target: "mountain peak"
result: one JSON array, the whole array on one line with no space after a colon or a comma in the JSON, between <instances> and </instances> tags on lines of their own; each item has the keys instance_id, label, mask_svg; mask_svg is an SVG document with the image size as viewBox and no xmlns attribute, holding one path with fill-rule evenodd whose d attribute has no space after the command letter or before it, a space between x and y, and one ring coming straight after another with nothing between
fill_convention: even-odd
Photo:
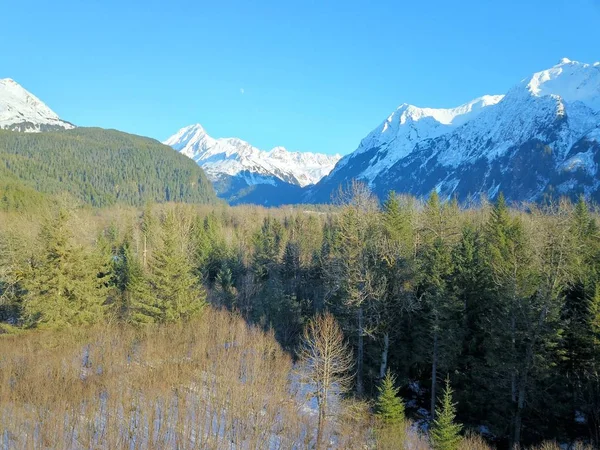
<instances>
[{"instance_id":1,"label":"mountain peak","mask_svg":"<svg viewBox=\"0 0 600 450\"><path fill-rule=\"evenodd\" d=\"M185 127L190 131L192 131L198 133L202 133L206 134L206 132L204 128L200 123L198 123Z\"/></svg>"},{"instance_id":2,"label":"mountain peak","mask_svg":"<svg viewBox=\"0 0 600 450\"><path fill-rule=\"evenodd\" d=\"M600 200L600 170L597 163L597 146L600 139L600 63L588 64L563 58L558 64L533 74L511 88L505 96L483 96L455 108L424 108L403 104L382 123L364 138L356 150L343 158L334 171L306 194L309 201L328 199L332 191L352 179L362 180L368 183L376 194L384 196L391 190L424 197L434 189L446 198L456 197L464 201L472 194L482 194L492 199L501 191L513 201L535 201L547 195L567 195L581 192Z\"/></svg>"},{"instance_id":3,"label":"mountain peak","mask_svg":"<svg viewBox=\"0 0 600 450\"><path fill-rule=\"evenodd\" d=\"M551 68L534 73L530 78L525 80L528 93L536 97L551 96L556 96L567 102L579 102L595 110L600 109L600 65L596 64L587 64L563 58L560 63Z\"/></svg>"},{"instance_id":4,"label":"mountain peak","mask_svg":"<svg viewBox=\"0 0 600 450\"><path fill-rule=\"evenodd\" d=\"M16 131L35 132L59 129L70 129L75 127L73 125L60 119L58 115L53 111L38 98L29 92L18 83L10 78L0 79L0 129L8 129Z\"/></svg>"},{"instance_id":5,"label":"mountain peak","mask_svg":"<svg viewBox=\"0 0 600 450\"><path fill-rule=\"evenodd\" d=\"M219 181L223 176L236 177L243 177L245 182L249 185L260 184L275 184L281 182L303 187L317 182L331 171L339 159L339 155L334 156L304 152L291 152L280 146L268 151L261 150L238 138L220 138L216 139L209 136L200 124L196 124L183 128L163 142L194 160L202 167L213 181Z\"/></svg>"}]
</instances>

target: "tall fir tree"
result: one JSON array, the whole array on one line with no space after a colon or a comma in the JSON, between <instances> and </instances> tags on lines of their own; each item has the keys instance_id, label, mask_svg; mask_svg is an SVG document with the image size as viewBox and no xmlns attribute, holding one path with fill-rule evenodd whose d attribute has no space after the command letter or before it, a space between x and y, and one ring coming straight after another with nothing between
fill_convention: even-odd
<instances>
[{"instance_id":1,"label":"tall fir tree","mask_svg":"<svg viewBox=\"0 0 600 450\"><path fill-rule=\"evenodd\" d=\"M450 383L449 378L447 378L445 388L437 409L436 417L433 422L430 433L431 442L434 450L459 450L462 439L461 435L462 425L455 422L456 414L456 406L453 402L452 396L453 392Z\"/></svg>"},{"instance_id":2,"label":"tall fir tree","mask_svg":"<svg viewBox=\"0 0 600 450\"><path fill-rule=\"evenodd\" d=\"M377 449L383 450L403 448L406 435L406 425L405 406L403 400L398 396L399 390L395 385L395 377L388 371L378 387L378 394L375 405L375 413L376 419L375 436L377 444Z\"/></svg>"},{"instance_id":3,"label":"tall fir tree","mask_svg":"<svg viewBox=\"0 0 600 450\"><path fill-rule=\"evenodd\" d=\"M422 232L423 241L419 253L420 282L418 288L418 295L421 300L423 319L420 329L424 354L428 355L431 373L430 414L435 417L435 407L437 396L437 388L438 374L441 369L448 369L453 363L460 351L461 331L460 313L463 307L458 300L452 287L453 260L450 242L455 232L454 226L458 212L455 205L443 204L434 190L426 204L424 214L426 220Z\"/></svg>"},{"instance_id":4,"label":"tall fir tree","mask_svg":"<svg viewBox=\"0 0 600 450\"><path fill-rule=\"evenodd\" d=\"M400 389L395 386L396 380L395 376L388 370L380 385L378 387L378 394L376 402L376 416L382 423L388 426L394 426L403 425L406 419L404 403L398 394Z\"/></svg>"},{"instance_id":5,"label":"tall fir tree","mask_svg":"<svg viewBox=\"0 0 600 450\"><path fill-rule=\"evenodd\" d=\"M24 304L24 312L26 323L30 326L49 328L61 328L66 326L92 324L103 320L106 306L107 294L104 277L103 268L98 266L95 258L85 254L82 248L74 244L67 211L61 209L55 217L45 223L40 236L42 252L40 260L32 266L26 287L28 292Z\"/></svg>"},{"instance_id":6,"label":"tall fir tree","mask_svg":"<svg viewBox=\"0 0 600 450\"><path fill-rule=\"evenodd\" d=\"M132 250L129 240L126 240L119 249L118 255L114 259L114 283L118 292L118 299L114 303L115 312L120 319L124 321L136 324L142 324L155 323L161 319L161 310L158 304L158 300L151 290L148 277L143 268L142 264Z\"/></svg>"},{"instance_id":7,"label":"tall fir tree","mask_svg":"<svg viewBox=\"0 0 600 450\"><path fill-rule=\"evenodd\" d=\"M160 322L171 322L192 317L200 313L206 304L206 295L198 277L194 273L194 269L189 259L188 252L188 236L179 219L174 211L170 211L166 215L161 225L161 243L153 252L153 256L150 265L150 284L154 294L157 298L157 307L161 310Z\"/></svg>"},{"instance_id":8,"label":"tall fir tree","mask_svg":"<svg viewBox=\"0 0 600 450\"><path fill-rule=\"evenodd\" d=\"M221 268L217 274L215 281L215 288L219 304L225 306L226 308L233 309L237 307L237 291L234 284L232 271L226 264L222 264Z\"/></svg>"}]
</instances>

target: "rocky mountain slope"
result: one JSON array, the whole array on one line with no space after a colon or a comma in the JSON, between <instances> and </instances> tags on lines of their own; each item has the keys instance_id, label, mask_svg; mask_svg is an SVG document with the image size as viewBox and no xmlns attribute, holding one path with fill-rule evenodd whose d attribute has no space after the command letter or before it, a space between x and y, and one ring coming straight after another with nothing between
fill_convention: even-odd
<instances>
[{"instance_id":1,"label":"rocky mountain slope","mask_svg":"<svg viewBox=\"0 0 600 450\"><path fill-rule=\"evenodd\" d=\"M538 72L520 82L505 95L485 96L454 109L432 109L403 104L361 142L357 150L343 158L333 171L304 196L304 201L328 201L332 192L352 179L365 180L381 198L391 190L424 197L435 189L445 198L456 196L460 201L485 195L492 199L501 191L512 201L537 201L561 195L576 196L582 193L596 200L600 200L600 180L598 176L600 157L600 63L588 64L572 61L565 58L552 68Z\"/></svg>"}]
</instances>

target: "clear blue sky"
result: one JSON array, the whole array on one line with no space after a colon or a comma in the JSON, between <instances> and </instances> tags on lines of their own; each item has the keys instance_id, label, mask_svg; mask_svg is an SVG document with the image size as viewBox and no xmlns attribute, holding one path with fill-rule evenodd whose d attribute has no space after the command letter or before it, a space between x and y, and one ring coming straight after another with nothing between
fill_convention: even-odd
<instances>
[{"instance_id":1,"label":"clear blue sky","mask_svg":"<svg viewBox=\"0 0 600 450\"><path fill-rule=\"evenodd\" d=\"M528 74L554 65L563 57L586 62L600 61L600 0L484 0L430 1L422 0L366 1L290 0L268 1L174 1L100 0L54 1L38 0L23 2L1 2L0 50L0 78L11 77L42 99L63 118L82 126L99 126L164 139L185 125L200 122L213 137L237 136L265 150L280 144L292 150L348 153L355 149L362 138L402 102L434 107L451 107L487 93L502 93Z\"/></svg>"}]
</instances>

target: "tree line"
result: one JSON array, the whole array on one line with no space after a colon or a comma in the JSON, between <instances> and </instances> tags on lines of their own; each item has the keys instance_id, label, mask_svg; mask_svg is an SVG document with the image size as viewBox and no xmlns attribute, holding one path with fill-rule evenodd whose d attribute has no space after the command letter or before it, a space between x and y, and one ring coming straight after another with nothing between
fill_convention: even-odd
<instances>
[{"instance_id":1,"label":"tree line","mask_svg":"<svg viewBox=\"0 0 600 450\"><path fill-rule=\"evenodd\" d=\"M140 209L117 207L100 213L55 211L42 225L26 231L17 225L0 227L0 312L6 332L22 326L62 328L99 322L168 323L194 317L208 303L234 311L248 321L272 332L284 348L297 354L315 314L329 313L341 327L352 353L352 392L360 398L378 398L387 382L388 402L400 398L403 414L423 423L458 422L484 433L491 442L510 447L553 439L566 443L581 439L600 444L600 296L599 292L600 244L596 215L582 199L574 205L566 201L546 207L526 206L511 209L500 196L495 203L464 209L455 202L442 202L434 192L425 203L392 193L381 205L362 184L355 184L340 195L338 206L327 210L204 207L171 205ZM440 399L451 409L441 415Z\"/></svg>"}]
</instances>

